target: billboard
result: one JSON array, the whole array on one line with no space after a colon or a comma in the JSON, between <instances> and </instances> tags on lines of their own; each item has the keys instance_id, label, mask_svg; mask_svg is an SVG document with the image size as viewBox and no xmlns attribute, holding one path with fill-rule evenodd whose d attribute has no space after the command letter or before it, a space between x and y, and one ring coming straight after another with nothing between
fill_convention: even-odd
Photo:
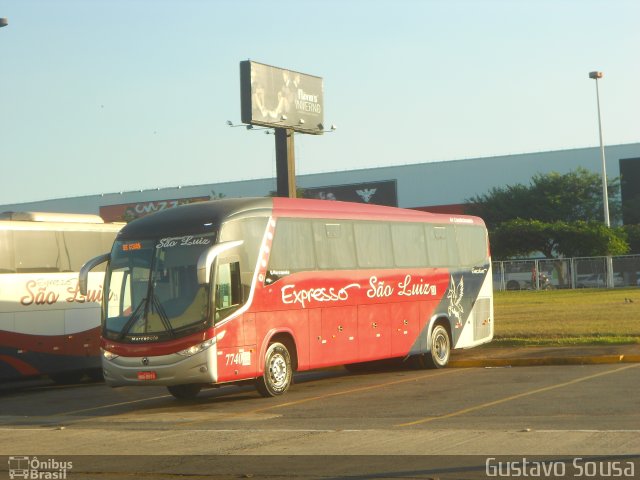
<instances>
[{"instance_id":1,"label":"billboard","mask_svg":"<svg viewBox=\"0 0 640 480\"><path fill-rule=\"evenodd\" d=\"M314 134L322 134L324 130L323 99L323 82L322 78L247 60L240 62L241 108L241 119L243 123L276 128L288 128L298 132Z\"/></svg>"},{"instance_id":2,"label":"billboard","mask_svg":"<svg viewBox=\"0 0 640 480\"><path fill-rule=\"evenodd\" d=\"M101 216L105 222L128 222L155 212L179 206L185 204L210 200L210 196L203 196L201 197L196 197L177 199L146 201L114 205L102 206L99 208Z\"/></svg>"},{"instance_id":3,"label":"billboard","mask_svg":"<svg viewBox=\"0 0 640 480\"><path fill-rule=\"evenodd\" d=\"M303 198L310 198L328 200L336 200L398 207L396 180L381 181L353 184L308 188L303 188Z\"/></svg>"}]
</instances>

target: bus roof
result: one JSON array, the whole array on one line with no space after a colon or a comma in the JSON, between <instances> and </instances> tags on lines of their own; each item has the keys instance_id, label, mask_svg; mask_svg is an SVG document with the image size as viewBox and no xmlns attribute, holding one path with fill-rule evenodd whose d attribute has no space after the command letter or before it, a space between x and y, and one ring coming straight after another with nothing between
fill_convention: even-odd
<instances>
[{"instance_id":1,"label":"bus roof","mask_svg":"<svg viewBox=\"0 0 640 480\"><path fill-rule=\"evenodd\" d=\"M16 212L9 211L0 213L0 220L9 221L51 222L64 223L104 223L103 219L98 215L86 214L54 213L56 212Z\"/></svg>"},{"instance_id":2,"label":"bus roof","mask_svg":"<svg viewBox=\"0 0 640 480\"><path fill-rule=\"evenodd\" d=\"M136 219L125 226L120 232L117 238L159 238L167 236L180 236L186 234L206 234L216 230L223 222L232 218L238 218L244 215L251 216L270 216L273 208L272 198L266 197L264 198L243 198L225 199L192 203L164 210Z\"/></svg>"},{"instance_id":3,"label":"bus roof","mask_svg":"<svg viewBox=\"0 0 640 480\"><path fill-rule=\"evenodd\" d=\"M157 212L135 220L126 225L120 232L119 238L159 238L167 236L180 236L186 234L206 234L216 230L224 222L236 218L257 216L371 220L391 220L407 222L426 222L485 225L479 217L457 215L435 214L417 210L358 203L309 199L295 199L276 197L260 197L258 198L242 198L224 199L188 204Z\"/></svg>"},{"instance_id":4,"label":"bus roof","mask_svg":"<svg viewBox=\"0 0 640 480\"><path fill-rule=\"evenodd\" d=\"M369 220L389 220L409 222L458 223L478 224L484 225L483 221L478 217L459 215L437 214L418 210L362 203L306 199L273 198L274 216L293 217L346 219Z\"/></svg>"}]
</instances>

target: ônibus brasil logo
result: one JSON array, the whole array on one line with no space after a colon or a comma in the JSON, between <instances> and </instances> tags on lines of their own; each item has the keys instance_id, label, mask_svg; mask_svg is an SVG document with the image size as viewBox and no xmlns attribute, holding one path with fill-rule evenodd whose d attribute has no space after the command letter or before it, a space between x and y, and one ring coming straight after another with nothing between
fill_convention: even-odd
<instances>
[{"instance_id":1,"label":"\u00f4nibus brasil logo","mask_svg":"<svg viewBox=\"0 0 640 480\"><path fill-rule=\"evenodd\" d=\"M10 479L22 478L23 479L60 480L67 479L67 471L73 468L72 461L60 461L49 458L45 460L40 460L36 457L20 456L9 456L8 463L9 475Z\"/></svg>"}]
</instances>

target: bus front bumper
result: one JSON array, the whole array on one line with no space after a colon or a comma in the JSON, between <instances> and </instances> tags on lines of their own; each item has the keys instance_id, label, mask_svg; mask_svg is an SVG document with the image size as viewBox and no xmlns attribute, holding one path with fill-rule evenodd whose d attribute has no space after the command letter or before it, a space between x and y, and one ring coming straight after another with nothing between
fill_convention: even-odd
<instances>
[{"instance_id":1,"label":"bus front bumper","mask_svg":"<svg viewBox=\"0 0 640 480\"><path fill-rule=\"evenodd\" d=\"M167 386L189 384L211 384L217 382L216 355L216 344L191 356L187 356L177 353L159 356L131 357L118 356L108 359L102 356L102 364L105 381L110 386L128 386L132 385L153 386Z\"/></svg>"}]
</instances>

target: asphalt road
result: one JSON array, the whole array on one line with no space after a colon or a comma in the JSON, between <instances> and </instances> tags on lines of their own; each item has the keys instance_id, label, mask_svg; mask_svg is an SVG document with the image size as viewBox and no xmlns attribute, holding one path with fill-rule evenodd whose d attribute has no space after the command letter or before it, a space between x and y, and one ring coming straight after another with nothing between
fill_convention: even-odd
<instances>
[{"instance_id":1,"label":"asphalt road","mask_svg":"<svg viewBox=\"0 0 640 480\"><path fill-rule=\"evenodd\" d=\"M75 461L84 465L67 478L83 478L80 472L100 471L103 479L111 478L104 472L120 472L114 478L140 471L164 471L149 478L175 478L177 474L205 475L211 478L233 478L257 476L269 469L271 479L282 473L282 459L295 459L283 478L310 478L307 469L323 473L322 478L346 478L339 465L356 473L374 469L358 478L469 478L477 478L459 466L468 463L480 468L490 456L534 456L572 458L590 455L606 458L618 455L633 455L636 462L640 453L640 363L619 364L548 366L508 368L449 368L435 371L381 368L365 373L351 374L339 368L298 375L292 389L280 398L264 399L250 386L204 390L195 401L178 402L161 387L112 389L100 383L62 387L34 384L17 388L0 387L0 455L51 458L86 455ZM425 468L424 455L439 459L438 468ZM210 477L217 459L223 463L213 470L220 477ZM7 464L0 457L0 479Z\"/></svg>"}]
</instances>

